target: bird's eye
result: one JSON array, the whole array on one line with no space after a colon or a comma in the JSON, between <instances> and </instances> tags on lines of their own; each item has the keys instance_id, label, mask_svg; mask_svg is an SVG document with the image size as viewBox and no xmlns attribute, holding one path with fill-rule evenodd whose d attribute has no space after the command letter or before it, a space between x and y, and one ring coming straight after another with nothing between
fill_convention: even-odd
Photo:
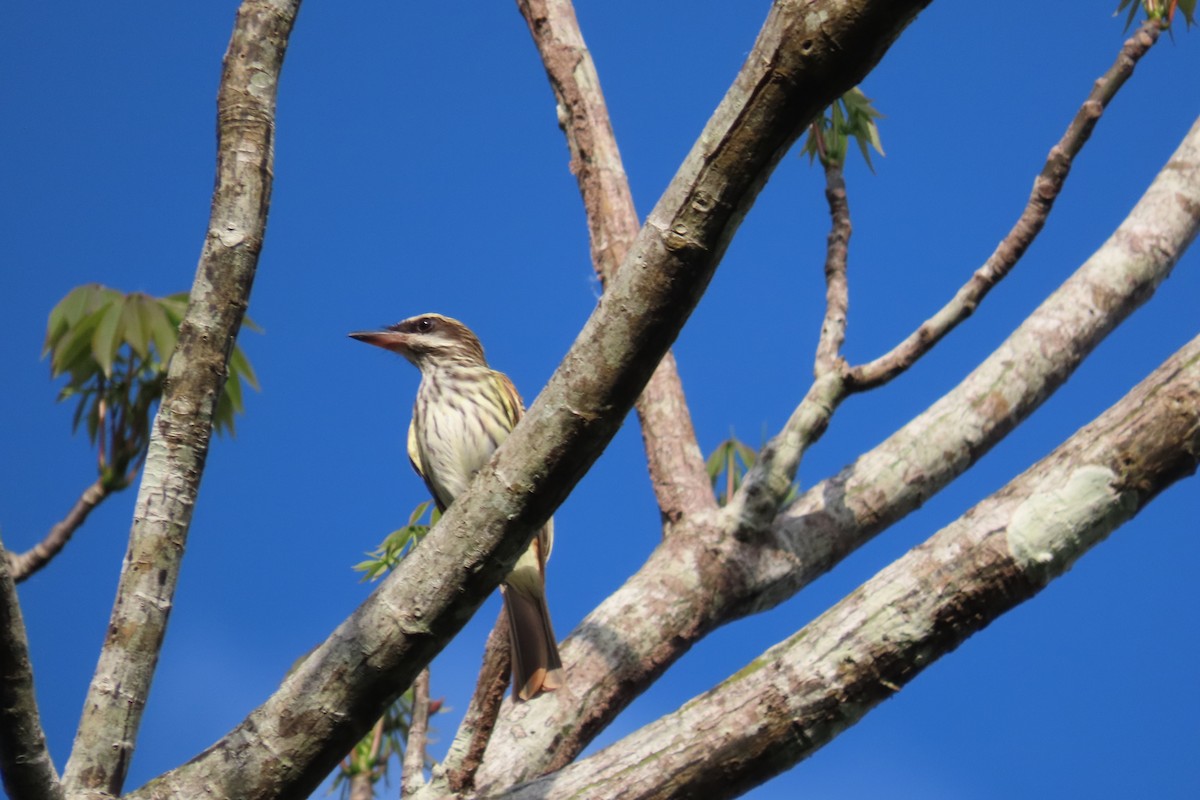
<instances>
[{"instance_id":1,"label":"bird's eye","mask_svg":"<svg viewBox=\"0 0 1200 800\"><path fill-rule=\"evenodd\" d=\"M434 325L434 321L430 318L426 317L427 318L421 318L417 323L417 330L424 333L433 329Z\"/></svg>"}]
</instances>

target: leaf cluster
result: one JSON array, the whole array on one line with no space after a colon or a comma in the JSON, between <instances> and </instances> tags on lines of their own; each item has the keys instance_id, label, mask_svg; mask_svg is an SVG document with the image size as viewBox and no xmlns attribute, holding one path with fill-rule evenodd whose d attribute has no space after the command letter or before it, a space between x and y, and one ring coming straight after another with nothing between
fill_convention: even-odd
<instances>
[{"instance_id":1,"label":"leaf cluster","mask_svg":"<svg viewBox=\"0 0 1200 800\"><path fill-rule=\"evenodd\" d=\"M844 166L850 140L855 139L869 169L873 170L870 154L871 147L884 156L876 120L884 116L873 107L871 100L859 88L855 87L843 95L830 106L821 117L812 123L801 152L807 154L811 161L818 157L823 165Z\"/></svg>"},{"instance_id":2,"label":"leaf cluster","mask_svg":"<svg viewBox=\"0 0 1200 800\"><path fill-rule=\"evenodd\" d=\"M73 431L85 420L89 439L98 451L98 467L104 484L113 490L126 487L145 459L153 410L162 395L168 361L175 347L188 300L186 292L158 298L139 292L125 293L94 283L73 288L50 312L42 354L50 357L51 379L66 376L66 383L59 392L57 401L76 400ZM257 377L239 346L232 353L227 379L213 419L217 433L234 432L234 416L244 410L242 383L258 389Z\"/></svg>"},{"instance_id":3,"label":"leaf cluster","mask_svg":"<svg viewBox=\"0 0 1200 800\"><path fill-rule=\"evenodd\" d=\"M1128 10L1124 29L1128 30L1136 19L1139 9L1144 11L1147 19L1157 21L1165 27L1170 27L1173 23L1176 11L1182 12L1186 23L1188 27L1195 23L1195 15L1197 0L1121 0L1115 14L1119 15L1122 11Z\"/></svg>"},{"instance_id":4,"label":"leaf cluster","mask_svg":"<svg viewBox=\"0 0 1200 800\"><path fill-rule=\"evenodd\" d=\"M708 457L706 463L706 470L714 490L719 505L724 506L740 487L745 475L755 464L757 457L757 451L732 435L721 443ZM789 502L798 495L798 488L793 483L784 501Z\"/></svg>"},{"instance_id":5,"label":"leaf cluster","mask_svg":"<svg viewBox=\"0 0 1200 800\"><path fill-rule=\"evenodd\" d=\"M363 572L363 581L374 581L395 567L428 532L441 516L440 511L434 507L430 513L429 523L422 523L421 520L432 507L432 501L426 501L417 505L412 512L405 526L389 534L380 545L368 553L370 558L354 566L355 570Z\"/></svg>"}]
</instances>

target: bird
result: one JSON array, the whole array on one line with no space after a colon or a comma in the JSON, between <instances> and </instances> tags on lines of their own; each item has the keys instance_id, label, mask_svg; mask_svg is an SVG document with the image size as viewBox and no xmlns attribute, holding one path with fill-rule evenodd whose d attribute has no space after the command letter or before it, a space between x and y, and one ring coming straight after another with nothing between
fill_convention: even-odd
<instances>
[{"instance_id":1,"label":"bird","mask_svg":"<svg viewBox=\"0 0 1200 800\"><path fill-rule=\"evenodd\" d=\"M378 330L351 332L349 337L400 354L422 373L407 434L407 452L412 466L425 483L439 509L444 512L467 487L475 473L484 466L524 413L524 404L512 381L503 373L489 368L480 339L461 321L437 313L425 313ZM513 695L522 701L561 687L564 677L545 594L545 568L553 543L553 520L549 520L532 540L501 585L510 631Z\"/></svg>"}]
</instances>

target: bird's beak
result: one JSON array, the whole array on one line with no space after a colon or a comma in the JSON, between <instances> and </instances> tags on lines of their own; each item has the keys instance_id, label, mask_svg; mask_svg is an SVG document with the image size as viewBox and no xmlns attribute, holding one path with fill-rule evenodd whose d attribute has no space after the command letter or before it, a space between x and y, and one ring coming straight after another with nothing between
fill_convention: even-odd
<instances>
[{"instance_id":1,"label":"bird's beak","mask_svg":"<svg viewBox=\"0 0 1200 800\"><path fill-rule=\"evenodd\" d=\"M402 354L407 351L405 334L389 330L380 330L376 331L358 331L348 334L351 338Z\"/></svg>"}]
</instances>

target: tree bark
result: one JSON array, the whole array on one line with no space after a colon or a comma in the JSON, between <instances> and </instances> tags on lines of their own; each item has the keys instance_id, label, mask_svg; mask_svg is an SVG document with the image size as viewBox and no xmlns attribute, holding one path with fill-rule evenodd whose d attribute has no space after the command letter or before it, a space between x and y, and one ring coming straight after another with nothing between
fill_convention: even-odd
<instances>
[{"instance_id":1,"label":"tree bark","mask_svg":"<svg viewBox=\"0 0 1200 800\"><path fill-rule=\"evenodd\" d=\"M208 797L305 797L391 700L461 627L508 571L534 532L555 510L610 439L704 290L727 244L772 169L814 114L864 76L925 2L842 2L813 13L806 2L776 3L745 68L639 236L621 269L566 358L523 420L419 548L415 549L348 620L284 681L279 691L204 754L133 793L135 797L193 797L202 786Z\"/></svg>"},{"instance_id":2,"label":"tree bark","mask_svg":"<svg viewBox=\"0 0 1200 800\"><path fill-rule=\"evenodd\" d=\"M1200 125L1198 121L1115 234L966 379L931 407L837 475L813 486L774 518L766 531L745 533L736 504L716 513L688 517L689 533L662 542L640 570L582 621L559 649L571 677L569 690L515 709L499 721L475 781L480 791L493 793L570 763L626 706L696 642L721 624L774 606L787 599L959 476L1051 395L1106 336L1152 295L1200 230Z\"/></svg>"},{"instance_id":3,"label":"tree bark","mask_svg":"<svg viewBox=\"0 0 1200 800\"><path fill-rule=\"evenodd\" d=\"M29 656L27 636L14 581L10 571L9 555L0 542L0 774L3 778L3 786L10 800L61 800L65 795L49 753L40 719L34 686L33 671Z\"/></svg>"},{"instance_id":4,"label":"tree bark","mask_svg":"<svg viewBox=\"0 0 1200 800\"><path fill-rule=\"evenodd\" d=\"M275 100L283 58L300 0L245 0L240 8L226 56L218 98L218 158L210 224L149 443L129 542L108 631L88 694L64 780L71 795L102 797L121 793L171 609L181 560L211 437L213 414L227 374L227 365L247 304L264 235L271 190Z\"/></svg>"},{"instance_id":5,"label":"tree bark","mask_svg":"<svg viewBox=\"0 0 1200 800\"><path fill-rule=\"evenodd\" d=\"M806 758L917 676L922 670L1008 610L1036 594L1172 483L1193 473L1200 462L1200 336L1185 346L1123 399L1033 467L877 575L802 630L766 652L718 686L599 753L544 778L497 796L510 800L549 800L582 796L632 800L735 797Z\"/></svg>"}]
</instances>

